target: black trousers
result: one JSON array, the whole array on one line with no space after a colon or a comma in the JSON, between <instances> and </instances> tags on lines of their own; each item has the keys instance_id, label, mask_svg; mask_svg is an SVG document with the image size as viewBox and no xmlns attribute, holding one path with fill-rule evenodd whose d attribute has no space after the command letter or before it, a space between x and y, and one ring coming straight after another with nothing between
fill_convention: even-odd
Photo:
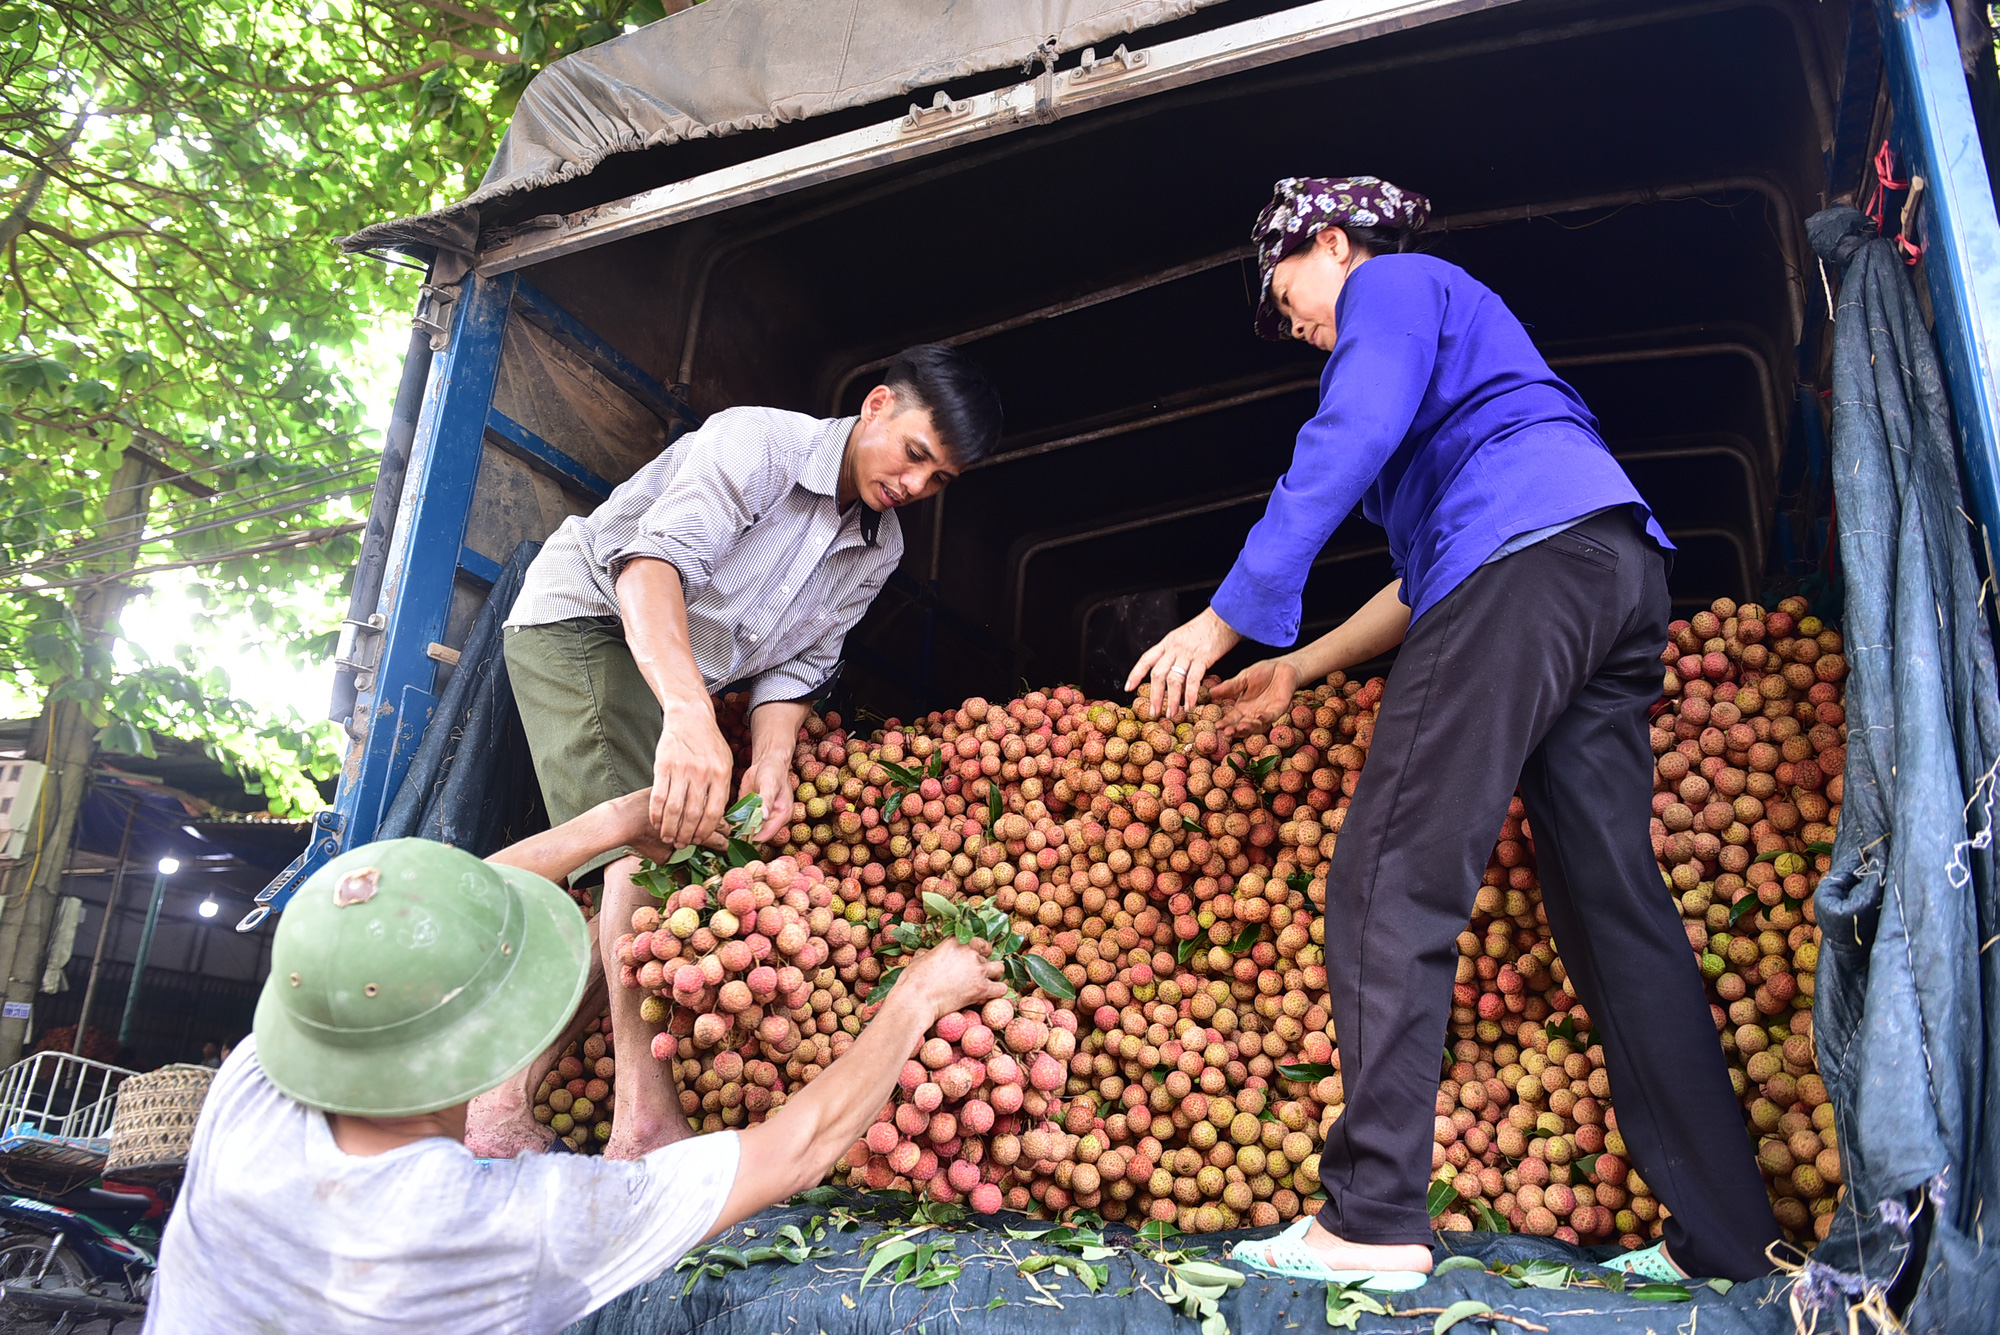
<instances>
[{"instance_id":1,"label":"black trousers","mask_svg":"<svg viewBox=\"0 0 2000 1335\"><path fill-rule=\"evenodd\" d=\"M1322 1150L1323 1225L1343 1238L1375 1244L1428 1243L1432 1237L1425 1202L1439 1071L1462 932L1517 781L1531 820L1545 910L1561 960L1604 1048L1620 1130L1635 1168L1672 1212L1665 1235L1674 1258L1691 1273L1742 1279L1769 1271L1763 1248L1779 1236L1728 1075L1696 963L1651 851L1649 825L1653 764L1645 714L1659 694L1669 609L1664 557L1625 510L1609 512L1481 568L1414 624L1389 679L1364 775L1346 815L1329 868L1325 930L1328 973L1346 1103Z\"/></svg>"}]
</instances>

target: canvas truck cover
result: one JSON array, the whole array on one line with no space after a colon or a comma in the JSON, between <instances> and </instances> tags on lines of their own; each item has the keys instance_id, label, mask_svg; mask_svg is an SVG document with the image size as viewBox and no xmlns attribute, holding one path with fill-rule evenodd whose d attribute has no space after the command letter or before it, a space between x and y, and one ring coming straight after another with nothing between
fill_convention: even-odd
<instances>
[{"instance_id":1,"label":"canvas truck cover","mask_svg":"<svg viewBox=\"0 0 2000 1335\"><path fill-rule=\"evenodd\" d=\"M1218 0L722 0L693 8L554 63L531 81L480 187L463 201L432 213L373 225L342 242L346 250L434 246L469 254L476 251L483 209L514 196L587 175L609 156L746 130L763 129L877 102L968 76L1033 63L1038 52L1059 53L1188 16Z\"/></svg>"}]
</instances>

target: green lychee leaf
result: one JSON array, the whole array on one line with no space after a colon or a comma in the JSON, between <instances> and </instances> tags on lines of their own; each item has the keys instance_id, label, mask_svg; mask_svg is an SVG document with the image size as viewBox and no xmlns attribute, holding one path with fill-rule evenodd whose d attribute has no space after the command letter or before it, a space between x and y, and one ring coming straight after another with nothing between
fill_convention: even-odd
<instances>
[{"instance_id":1,"label":"green lychee leaf","mask_svg":"<svg viewBox=\"0 0 2000 1335\"><path fill-rule=\"evenodd\" d=\"M1179 942L1176 948L1176 959L1178 963L1185 964L1206 947L1202 937L1197 937Z\"/></svg>"},{"instance_id":2,"label":"green lychee leaf","mask_svg":"<svg viewBox=\"0 0 2000 1335\"><path fill-rule=\"evenodd\" d=\"M1292 1065L1280 1065L1276 1067L1277 1073L1283 1078L1304 1083L1314 1083L1335 1073L1335 1067L1329 1063L1303 1063Z\"/></svg>"},{"instance_id":3,"label":"green lychee leaf","mask_svg":"<svg viewBox=\"0 0 2000 1335\"><path fill-rule=\"evenodd\" d=\"M926 892L921 896L928 915L945 923L955 923L960 915L959 907L935 892Z\"/></svg>"},{"instance_id":4,"label":"green lychee leaf","mask_svg":"<svg viewBox=\"0 0 2000 1335\"><path fill-rule=\"evenodd\" d=\"M746 1269L752 1263L741 1250L724 1244L714 1244L708 1250L707 1259L734 1269Z\"/></svg>"},{"instance_id":5,"label":"green lychee leaf","mask_svg":"<svg viewBox=\"0 0 2000 1335\"><path fill-rule=\"evenodd\" d=\"M1441 1335L1455 1325L1467 1319L1492 1313L1494 1309L1487 1303L1471 1298L1449 1304L1437 1317L1433 1327L1433 1335Z\"/></svg>"},{"instance_id":6,"label":"green lychee leaf","mask_svg":"<svg viewBox=\"0 0 2000 1335\"><path fill-rule=\"evenodd\" d=\"M1450 1183L1441 1181L1432 1181L1427 1192L1427 1210L1430 1217L1434 1219L1444 1214L1458 1198L1458 1193Z\"/></svg>"},{"instance_id":7,"label":"green lychee leaf","mask_svg":"<svg viewBox=\"0 0 2000 1335\"><path fill-rule=\"evenodd\" d=\"M1003 812L1003 806L999 786L989 781L988 804L988 811L989 817L988 828L992 830L996 826Z\"/></svg>"},{"instance_id":8,"label":"green lychee leaf","mask_svg":"<svg viewBox=\"0 0 2000 1335\"><path fill-rule=\"evenodd\" d=\"M1760 910L1763 906L1760 899L1754 894L1747 894L1730 907L1729 923L1734 926L1745 917Z\"/></svg>"},{"instance_id":9,"label":"green lychee leaf","mask_svg":"<svg viewBox=\"0 0 2000 1335\"><path fill-rule=\"evenodd\" d=\"M973 924L969 921L961 919L956 922L954 930L956 938L961 944L970 945L974 938Z\"/></svg>"},{"instance_id":10,"label":"green lychee leaf","mask_svg":"<svg viewBox=\"0 0 2000 1335\"><path fill-rule=\"evenodd\" d=\"M1301 894L1306 894L1309 890L1311 883L1311 875L1301 871L1296 871L1286 876L1286 885L1292 890Z\"/></svg>"},{"instance_id":11,"label":"green lychee leaf","mask_svg":"<svg viewBox=\"0 0 2000 1335\"><path fill-rule=\"evenodd\" d=\"M1485 1270L1485 1265L1476 1258L1466 1255L1454 1255L1435 1265L1432 1275L1440 1275L1457 1270Z\"/></svg>"},{"instance_id":12,"label":"green lychee leaf","mask_svg":"<svg viewBox=\"0 0 2000 1335\"><path fill-rule=\"evenodd\" d=\"M1149 1220L1139 1228L1138 1235L1143 1239L1157 1243L1162 1243L1171 1238L1180 1236L1180 1232L1176 1226L1170 1223L1156 1219Z\"/></svg>"},{"instance_id":13,"label":"green lychee leaf","mask_svg":"<svg viewBox=\"0 0 2000 1335\"><path fill-rule=\"evenodd\" d=\"M1357 1284L1328 1283L1326 1287L1325 1316L1328 1325L1338 1329L1356 1330L1361 1315L1388 1315L1388 1309L1377 1299Z\"/></svg>"},{"instance_id":14,"label":"green lychee leaf","mask_svg":"<svg viewBox=\"0 0 2000 1335\"><path fill-rule=\"evenodd\" d=\"M1474 1200L1473 1205L1475 1226L1481 1230L1504 1234L1510 1234L1512 1230L1508 1221L1483 1200Z\"/></svg>"},{"instance_id":15,"label":"green lychee leaf","mask_svg":"<svg viewBox=\"0 0 2000 1335\"><path fill-rule=\"evenodd\" d=\"M867 998L867 1004L877 1004L886 999L895 982L900 977L903 967L899 965L884 973Z\"/></svg>"},{"instance_id":16,"label":"green lychee leaf","mask_svg":"<svg viewBox=\"0 0 2000 1335\"><path fill-rule=\"evenodd\" d=\"M1252 923L1241 930L1234 940L1227 948L1228 952L1233 955L1241 954L1251 948L1262 935L1264 925L1260 923Z\"/></svg>"},{"instance_id":17,"label":"green lychee leaf","mask_svg":"<svg viewBox=\"0 0 2000 1335\"><path fill-rule=\"evenodd\" d=\"M1575 1168L1586 1177L1594 1176L1595 1167L1601 1157L1601 1153L1593 1153L1582 1156L1575 1161Z\"/></svg>"},{"instance_id":18,"label":"green lychee leaf","mask_svg":"<svg viewBox=\"0 0 2000 1335\"><path fill-rule=\"evenodd\" d=\"M1674 1283L1660 1283L1654 1282L1626 1289L1626 1297L1646 1301L1679 1302L1691 1300L1691 1291L1683 1285Z\"/></svg>"},{"instance_id":19,"label":"green lychee leaf","mask_svg":"<svg viewBox=\"0 0 2000 1335\"><path fill-rule=\"evenodd\" d=\"M1050 996L1063 1000L1073 1000L1076 994L1073 986L1057 967L1042 956L1031 954L1018 957L1024 960L1027 971L1037 987Z\"/></svg>"},{"instance_id":20,"label":"green lychee leaf","mask_svg":"<svg viewBox=\"0 0 2000 1335\"><path fill-rule=\"evenodd\" d=\"M913 787L921 781L921 773L899 764L883 759L876 762L901 784L907 787Z\"/></svg>"}]
</instances>

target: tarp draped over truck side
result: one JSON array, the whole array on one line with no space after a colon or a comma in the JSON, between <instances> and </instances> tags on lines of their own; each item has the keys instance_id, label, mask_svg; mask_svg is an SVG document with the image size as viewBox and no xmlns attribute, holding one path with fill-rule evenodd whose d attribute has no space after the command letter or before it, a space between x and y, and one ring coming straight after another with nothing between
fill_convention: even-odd
<instances>
[{"instance_id":1,"label":"tarp draped over truck side","mask_svg":"<svg viewBox=\"0 0 2000 1335\"><path fill-rule=\"evenodd\" d=\"M480 187L463 201L426 215L376 224L342 241L349 251L392 246L435 246L470 254L477 248L482 209L498 200L589 174L607 157L685 140L765 128L873 103L976 74L1033 64L1038 52L1065 52L1186 16L1219 0L945 0L730 0L699 6L558 61L539 74L523 93L506 135Z\"/></svg>"},{"instance_id":2,"label":"tarp draped over truck side","mask_svg":"<svg viewBox=\"0 0 2000 1335\"><path fill-rule=\"evenodd\" d=\"M1006 1233L1050 1227L1011 1213L993 1216L985 1228L924 1229L912 1238L960 1270L955 1278L932 1287L893 1283L893 1264L861 1283L883 1233L903 1234L910 1226L887 1219L836 1232L831 1207L791 1203L762 1212L716 1239L740 1256L774 1242L787 1224L828 1252L795 1265L765 1260L741 1269L712 1257L628 1291L569 1329L567 1335L910 1335L1198 1335L1201 1325L1162 1301L1169 1272L1133 1245L1136 1237L1121 1225L1106 1228L1102 1284L1092 1293L1072 1268L1049 1264L1049 1257L1081 1261L1074 1251ZM1450 1269L1416 1290L1379 1297L1402 1316L1360 1315L1358 1335L1414 1335L1431 1330L1442 1309L1474 1301L1552 1335L1662 1335L1675 1330L1703 1335L1791 1335L1794 1326L1783 1294L1790 1280L1775 1276L1731 1286L1697 1282L1651 1297L1608 1290L1590 1263L1616 1252L1615 1246L1581 1250L1554 1239L1490 1232L1439 1234L1435 1258L1472 1257L1481 1265ZM1325 1285L1270 1277L1233 1265L1247 1280L1222 1298L1219 1311L1232 1335L1326 1335ZM1233 1241L1276 1232L1268 1229L1174 1239L1173 1246L1206 1249L1198 1259L1225 1264ZM1546 1270L1537 1278L1553 1288L1511 1281L1496 1271L1537 1262L1573 1268L1568 1282ZM1520 1332L1523 1326L1474 1318L1453 1327L1458 1333ZM869 1201L842 1188L837 1201L857 1215L868 1214Z\"/></svg>"},{"instance_id":3,"label":"tarp draped over truck side","mask_svg":"<svg viewBox=\"0 0 2000 1335\"><path fill-rule=\"evenodd\" d=\"M1912 1332L1989 1330L2000 1311L2000 1247L1988 1201L2000 1204L2000 1052L2000 952L1986 948L2000 931L1992 827L1996 769L2000 764L2000 689L1957 466L1958 452L1937 354L1900 255L1859 211L1834 207L1807 222L1814 249L1844 272L1833 334L1833 470L1846 589L1847 741L1842 817L1815 909L1823 933L1813 1009L1819 1064L1837 1113L1846 1196L1831 1239L1814 1254L1800 1297L1830 1308L1871 1291L1914 1299L1906 1317Z\"/></svg>"},{"instance_id":4,"label":"tarp draped over truck side","mask_svg":"<svg viewBox=\"0 0 2000 1335\"><path fill-rule=\"evenodd\" d=\"M502 626L541 542L520 542L489 594L465 640L461 655L401 784L378 825L375 838L422 837L485 856L546 827L546 816L505 664Z\"/></svg>"}]
</instances>

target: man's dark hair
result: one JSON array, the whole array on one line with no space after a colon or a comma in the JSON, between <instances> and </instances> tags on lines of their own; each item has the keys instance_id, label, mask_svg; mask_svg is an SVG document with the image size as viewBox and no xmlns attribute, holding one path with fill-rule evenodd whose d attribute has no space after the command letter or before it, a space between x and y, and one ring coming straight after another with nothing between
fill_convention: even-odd
<instances>
[{"instance_id":1,"label":"man's dark hair","mask_svg":"<svg viewBox=\"0 0 2000 1335\"><path fill-rule=\"evenodd\" d=\"M899 409L919 409L927 411L941 442L952 455L952 463L962 470L982 460L994 451L1002 435L1003 415L1000 396L983 370L957 350L938 343L905 348L889 365L880 381L896 393Z\"/></svg>"}]
</instances>

